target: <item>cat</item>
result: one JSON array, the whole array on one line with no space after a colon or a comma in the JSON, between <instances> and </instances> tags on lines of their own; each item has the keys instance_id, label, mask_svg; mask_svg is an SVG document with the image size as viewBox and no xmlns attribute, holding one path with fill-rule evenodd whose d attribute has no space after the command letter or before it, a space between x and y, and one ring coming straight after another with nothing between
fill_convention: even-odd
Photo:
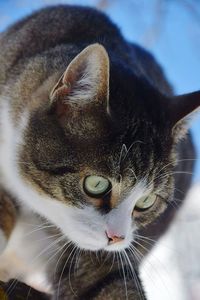
<instances>
[{"instance_id":1,"label":"cat","mask_svg":"<svg viewBox=\"0 0 200 300\"><path fill-rule=\"evenodd\" d=\"M190 114L200 106L200 91L175 97L173 91L161 68L151 54L142 48L125 40L120 31L103 13L91 8L75 6L60 5L43 9L16 23L0 35L0 160L2 200L0 236L1 253L0 260L4 262L3 270L0 263L0 280L18 279L41 291L48 293L51 299L145 299L138 273L138 267L146 254L150 251L153 245L147 242L148 237L156 241L165 232L175 213L174 201L178 198L180 206L190 185L193 166L194 150L188 129L188 121ZM26 238L27 226L35 225L34 238ZM33 263L38 255L40 260L33 272ZM7 214L6 203L12 207L12 213ZM53 240L45 250L48 238ZM41 249L45 258L42 262ZM21 295L25 300L22 287ZM34 278L35 270L39 273ZM13 262L13 254L17 259Z\"/></svg>"}]
</instances>

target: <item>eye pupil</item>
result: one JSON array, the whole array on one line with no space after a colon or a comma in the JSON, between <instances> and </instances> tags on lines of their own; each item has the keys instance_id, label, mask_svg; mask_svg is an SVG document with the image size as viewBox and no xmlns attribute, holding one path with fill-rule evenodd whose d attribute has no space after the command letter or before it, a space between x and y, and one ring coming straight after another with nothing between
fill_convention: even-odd
<instances>
[{"instance_id":1,"label":"eye pupil","mask_svg":"<svg viewBox=\"0 0 200 300\"><path fill-rule=\"evenodd\" d=\"M83 185L84 190L87 195L93 197L99 197L103 195L108 192L111 187L111 184L109 180L101 176L91 175L85 178Z\"/></svg>"},{"instance_id":2,"label":"eye pupil","mask_svg":"<svg viewBox=\"0 0 200 300\"><path fill-rule=\"evenodd\" d=\"M95 187L96 187L100 184L100 180L96 185Z\"/></svg>"},{"instance_id":3,"label":"eye pupil","mask_svg":"<svg viewBox=\"0 0 200 300\"><path fill-rule=\"evenodd\" d=\"M156 200L157 196L154 194L150 194L152 195L142 197L136 202L135 209L138 210L143 211L148 209L152 206L153 206Z\"/></svg>"}]
</instances>

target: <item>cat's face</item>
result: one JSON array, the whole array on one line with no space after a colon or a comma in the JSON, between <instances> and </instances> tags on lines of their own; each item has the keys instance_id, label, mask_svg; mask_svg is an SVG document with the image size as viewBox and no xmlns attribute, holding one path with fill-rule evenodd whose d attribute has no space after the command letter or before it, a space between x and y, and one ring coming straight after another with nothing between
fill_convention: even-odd
<instances>
[{"instance_id":1,"label":"cat's face","mask_svg":"<svg viewBox=\"0 0 200 300\"><path fill-rule=\"evenodd\" d=\"M130 70L115 65L111 66L109 85L109 64L107 55L103 47L96 45L87 48L77 57L73 60L66 72L54 88L51 94L52 104L48 104L48 97L31 112L28 125L24 132L24 143L20 150L19 157L24 163L20 165L20 173L23 178L37 194L40 201L36 210L58 226L66 237L82 249L97 250L118 251L128 247L134 239L134 235L138 229L151 225L165 211L173 197L173 168L175 164L174 145L175 143L169 116L170 111L164 99L142 80L137 80Z\"/></svg>"}]
</instances>

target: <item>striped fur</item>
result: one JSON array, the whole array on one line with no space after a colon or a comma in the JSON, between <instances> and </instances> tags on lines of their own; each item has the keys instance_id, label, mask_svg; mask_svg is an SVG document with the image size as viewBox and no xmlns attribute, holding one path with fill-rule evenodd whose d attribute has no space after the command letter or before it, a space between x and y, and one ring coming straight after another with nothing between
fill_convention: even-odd
<instances>
[{"instance_id":1,"label":"striped fur","mask_svg":"<svg viewBox=\"0 0 200 300\"><path fill-rule=\"evenodd\" d=\"M0 183L3 194L3 214L0 209L0 229L2 242L3 234L10 239L0 259L12 251L17 255L18 268L13 261L12 266L8 255L3 269L8 279L13 276L31 285L39 290L52 293L52 299L126 299L140 300L138 266L151 247L138 239L138 233L157 240L163 233L174 216L175 210L173 206L174 196L182 201L190 183L190 177L186 173L192 171L194 154L192 144L189 136L182 140L185 133L185 117L199 106L199 93L175 97L162 71L152 56L143 49L126 41L116 26L104 15L94 9L70 6L59 6L45 9L30 16L9 28L0 37ZM54 258L44 255L36 266L41 271L36 275L31 261L46 243L37 243L37 233L32 240L22 238L25 230L20 218L28 216L39 221L45 220L54 227L53 232L63 238L58 241L53 239L57 247L62 250L69 241L69 247L61 255L59 261L56 253ZM99 175L108 179L112 187L108 194L97 199L86 194L83 187L84 179L89 175ZM155 203L151 208L143 211L135 210L136 202L143 196L147 196L152 193L157 195ZM106 233L110 231L122 239L116 243L111 244ZM7 210L7 196L17 206L17 210ZM51 239L52 232L43 228L42 237ZM80 260L75 260L75 250L82 251ZM127 267L131 275L123 282ZM78 264L76 277L70 272ZM136 256L130 251L133 246L137 251ZM31 251L26 251L27 245L31 246Z\"/></svg>"}]
</instances>

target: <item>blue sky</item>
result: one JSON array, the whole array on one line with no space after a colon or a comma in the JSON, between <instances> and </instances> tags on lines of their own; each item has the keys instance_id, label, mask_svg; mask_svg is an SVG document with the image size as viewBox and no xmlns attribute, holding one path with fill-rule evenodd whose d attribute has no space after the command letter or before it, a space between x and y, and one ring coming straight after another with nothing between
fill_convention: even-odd
<instances>
[{"instance_id":1,"label":"blue sky","mask_svg":"<svg viewBox=\"0 0 200 300\"><path fill-rule=\"evenodd\" d=\"M164 69L177 94L185 93L200 89L200 1L189 0L185 2L181 0L174 1L152 0L110 0L106 1L104 0L99 1L95 0L73 0L69 1L65 0L33 0L0 0L0 31L4 30L11 23L39 8L50 4L65 3L87 5L101 5L109 16L117 23L123 33L128 39L141 45L147 48L153 53ZM192 132L198 155L194 179L200 181L200 117L197 117L192 124ZM187 7L183 3L190 3ZM193 8L193 3L199 3L195 5ZM109 5L105 5L107 1Z\"/></svg>"}]
</instances>

